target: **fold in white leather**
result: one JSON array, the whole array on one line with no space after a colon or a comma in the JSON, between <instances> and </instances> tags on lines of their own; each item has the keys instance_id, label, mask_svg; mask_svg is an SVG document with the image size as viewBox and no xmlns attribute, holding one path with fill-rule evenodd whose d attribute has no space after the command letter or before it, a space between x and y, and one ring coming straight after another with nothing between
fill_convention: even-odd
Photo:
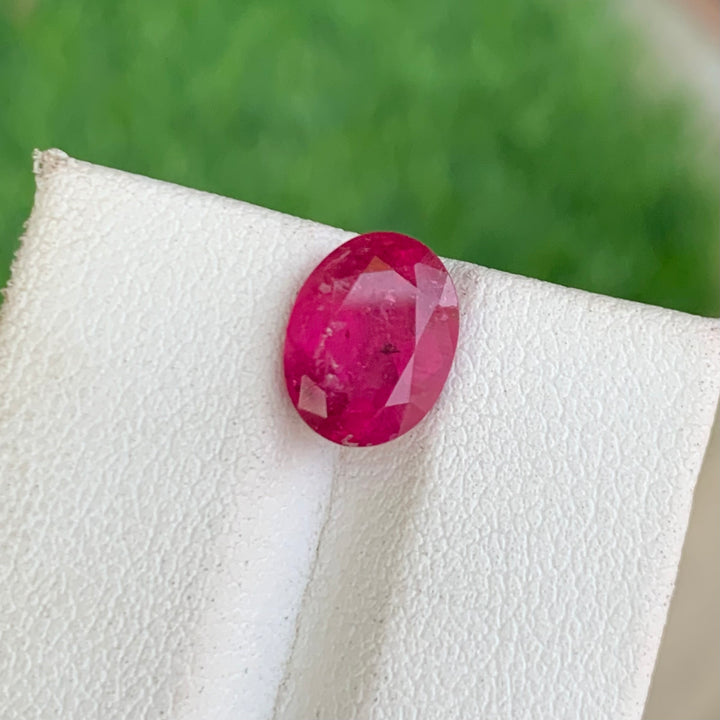
<instances>
[{"instance_id":1,"label":"fold in white leather","mask_svg":"<svg viewBox=\"0 0 720 720\"><path fill-rule=\"evenodd\" d=\"M456 363L440 402L418 429L378 449L341 449L316 436L301 422L287 399L280 369L284 327L297 289L314 264L351 234L253 206L70 159L57 150L37 156L37 198L13 271L0 322L0 712L2 718L198 718L258 720L434 718L640 718L671 594L696 479L711 426L720 382L720 323L711 320L585 293L448 260L461 300L461 335Z\"/></svg>"}]
</instances>

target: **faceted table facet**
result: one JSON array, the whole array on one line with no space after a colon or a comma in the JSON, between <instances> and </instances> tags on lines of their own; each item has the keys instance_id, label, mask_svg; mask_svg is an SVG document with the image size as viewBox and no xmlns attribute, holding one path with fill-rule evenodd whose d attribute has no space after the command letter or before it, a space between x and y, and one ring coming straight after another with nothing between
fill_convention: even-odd
<instances>
[{"instance_id":1,"label":"faceted table facet","mask_svg":"<svg viewBox=\"0 0 720 720\"><path fill-rule=\"evenodd\" d=\"M300 289L288 324L284 354L284 371L290 398L304 421L321 435L336 443L354 446L377 445L396 438L414 427L429 411L440 394L452 364L458 336L459 313L455 286L441 261L427 246L407 236L390 232L375 232L355 237L328 255L313 271Z\"/></svg>"}]
</instances>

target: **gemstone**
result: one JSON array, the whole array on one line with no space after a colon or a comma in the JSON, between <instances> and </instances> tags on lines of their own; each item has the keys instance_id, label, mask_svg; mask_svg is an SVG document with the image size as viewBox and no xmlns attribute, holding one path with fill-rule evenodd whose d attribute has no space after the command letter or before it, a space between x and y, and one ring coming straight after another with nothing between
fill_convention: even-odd
<instances>
[{"instance_id":1,"label":"gemstone","mask_svg":"<svg viewBox=\"0 0 720 720\"><path fill-rule=\"evenodd\" d=\"M354 237L333 251L314 269L300 289L288 323L284 352L284 372L290 398L303 420L319 434L336 443L351 446L371 446L390 441L411 429L427 414L439 396L451 368L458 337L459 313L456 289L443 263L429 248L413 238L393 232L374 232Z\"/></svg>"}]
</instances>

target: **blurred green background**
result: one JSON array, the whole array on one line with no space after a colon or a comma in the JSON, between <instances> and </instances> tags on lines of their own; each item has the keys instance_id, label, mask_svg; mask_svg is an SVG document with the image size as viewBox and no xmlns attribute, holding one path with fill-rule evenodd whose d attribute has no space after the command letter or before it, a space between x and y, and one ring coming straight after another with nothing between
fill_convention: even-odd
<instances>
[{"instance_id":1,"label":"blurred green background","mask_svg":"<svg viewBox=\"0 0 720 720\"><path fill-rule=\"evenodd\" d=\"M76 157L239 198L351 230L396 229L420 238L442 254L594 291L704 314L718 314L718 174L706 158L690 110L639 73L639 47L604 0L506 0L502 3L450 0L278 0L122 0L0 0L0 287L4 283L34 192L29 160L33 148L59 147Z\"/></svg>"}]
</instances>

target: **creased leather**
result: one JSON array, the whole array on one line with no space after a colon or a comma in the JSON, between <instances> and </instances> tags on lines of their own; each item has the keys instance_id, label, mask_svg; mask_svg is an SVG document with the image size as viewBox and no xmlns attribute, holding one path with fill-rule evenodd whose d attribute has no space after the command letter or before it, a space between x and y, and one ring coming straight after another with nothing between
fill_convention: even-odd
<instances>
[{"instance_id":1,"label":"creased leather","mask_svg":"<svg viewBox=\"0 0 720 720\"><path fill-rule=\"evenodd\" d=\"M386 447L339 449L307 430L286 398L281 369L282 334L296 290L312 266L351 234L247 204L91 165L51 150L37 157L38 191L0 319L0 718L240 718L251 720L370 718L640 718L676 572L695 480L713 419L720 380L720 324L716 321L585 293L448 260L461 300L461 334L457 360L439 404L419 427Z\"/></svg>"}]
</instances>

